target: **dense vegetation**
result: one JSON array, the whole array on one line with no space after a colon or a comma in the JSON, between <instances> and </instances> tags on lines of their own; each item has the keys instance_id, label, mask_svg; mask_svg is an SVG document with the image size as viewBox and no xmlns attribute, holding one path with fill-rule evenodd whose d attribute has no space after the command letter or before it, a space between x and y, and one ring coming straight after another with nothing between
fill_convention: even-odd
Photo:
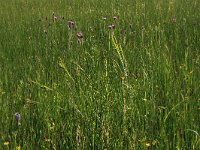
<instances>
[{"instance_id":1,"label":"dense vegetation","mask_svg":"<svg viewBox=\"0 0 200 150\"><path fill-rule=\"evenodd\" d=\"M99 0L13 0L5 1L1 0L0 11L0 115L0 149L25 149L29 150L42 149L154 149L171 150L175 149L196 150L200 148L200 8L199 0Z\"/></svg>"}]
</instances>

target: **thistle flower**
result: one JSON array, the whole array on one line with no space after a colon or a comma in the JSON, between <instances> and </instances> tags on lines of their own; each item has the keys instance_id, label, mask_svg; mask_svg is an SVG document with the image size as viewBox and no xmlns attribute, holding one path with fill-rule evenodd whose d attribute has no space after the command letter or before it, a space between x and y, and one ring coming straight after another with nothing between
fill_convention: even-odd
<instances>
[{"instance_id":1,"label":"thistle flower","mask_svg":"<svg viewBox=\"0 0 200 150\"><path fill-rule=\"evenodd\" d=\"M21 119L21 116L19 112L16 112L15 115L16 120L18 125L22 124L20 123Z\"/></svg>"},{"instance_id":2,"label":"thistle flower","mask_svg":"<svg viewBox=\"0 0 200 150\"><path fill-rule=\"evenodd\" d=\"M75 21L74 23L71 19L69 22L68 20L68 25L69 29L73 29L75 26Z\"/></svg>"}]
</instances>

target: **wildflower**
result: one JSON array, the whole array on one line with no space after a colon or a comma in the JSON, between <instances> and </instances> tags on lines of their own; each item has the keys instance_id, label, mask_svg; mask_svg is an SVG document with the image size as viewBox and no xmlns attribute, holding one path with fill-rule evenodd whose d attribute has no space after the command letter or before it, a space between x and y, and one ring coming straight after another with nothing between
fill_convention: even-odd
<instances>
[{"instance_id":1,"label":"wildflower","mask_svg":"<svg viewBox=\"0 0 200 150\"><path fill-rule=\"evenodd\" d=\"M101 17L103 18L101 19L105 21L107 18L105 17Z\"/></svg>"},{"instance_id":2,"label":"wildflower","mask_svg":"<svg viewBox=\"0 0 200 150\"><path fill-rule=\"evenodd\" d=\"M4 145L9 145L10 143L11 142L8 141L4 142Z\"/></svg>"},{"instance_id":3,"label":"wildflower","mask_svg":"<svg viewBox=\"0 0 200 150\"><path fill-rule=\"evenodd\" d=\"M20 123L21 117L21 116L19 112L16 112L15 115L16 120L18 125L22 124Z\"/></svg>"},{"instance_id":4,"label":"wildflower","mask_svg":"<svg viewBox=\"0 0 200 150\"><path fill-rule=\"evenodd\" d=\"M16 148L16 150L21 150L21 146L19 144Z\"/></svg>"},{"instance_id":5,"label":"wildflower","mask_svg":"<svg viewBox=\"0 0 200 150\"><path fill-rule=\"evenodd\" d=\"M151 145L150 143L146 143L145 146L148 148L146 149L150 149Z\"/></svg>"},{"instance_id":6,"label":"wildflower","mask_svg":"<svg viewBox=\"0 0 200 150\"><path fill-rule=\"evenodd\" d=\"M75 21L74 23L71 19L69 22L68 20L68 25L69 29L73 29L75 26Z\"/></svg>"},{"instance_id":7,"label":"wildflower","mask_svg":"<svg viewBox=\"0 0 200 150\"><path fill-rule=\"evenodd\" d=\"M59 18L56 16L53 17L53 22L57 22L55 21Z\"/></svg>"},{"instance_id":8,"label":"wildflower","mask_svg":"<svg viewBox=\"0 0 200 150\"><path fill-rule=\"evenodd\" d=\"M78 39L82 39L84 36L82 32L81 31L77 33L77 37Z\"/></svg>"},{"instance_id":9,"label":"wildflower","mask_svg":"<svg viewBox=\"0 0 200 150\"><path fill-rule=\"evenodd\" d=\"M115 25L113 24L111 25L110 25L107 27L111 30L115 29Z\"/></svg>"},{"instance_id":10,"label":"wildflower","mask_svg":"<svg viewBox=\"0 0 200 150\"><path fill-rule=\"evenodd\" d=\"M116 16L114 16L113 19L116 20L119 18Z\"/></svg>"}]
</instances>

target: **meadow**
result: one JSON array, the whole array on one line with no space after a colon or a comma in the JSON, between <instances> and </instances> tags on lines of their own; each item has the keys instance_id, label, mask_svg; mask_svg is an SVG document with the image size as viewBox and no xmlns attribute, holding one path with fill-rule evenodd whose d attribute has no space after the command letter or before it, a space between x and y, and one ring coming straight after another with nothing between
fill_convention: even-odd
<instances>
[{"instance_id":1,"label":"meadow","mask_svg":"<svg viewBox=\"0 0 200 150\"><path fill-rule=\"evenodd\" d=\"M59 150L74 149L105 149L122 150L126 149L137 150L200 150L200 4L199 0L98 0L8 0L0 0L0 115L0 149L20 150L53 149Z\"/></svg>"}]
</instances>

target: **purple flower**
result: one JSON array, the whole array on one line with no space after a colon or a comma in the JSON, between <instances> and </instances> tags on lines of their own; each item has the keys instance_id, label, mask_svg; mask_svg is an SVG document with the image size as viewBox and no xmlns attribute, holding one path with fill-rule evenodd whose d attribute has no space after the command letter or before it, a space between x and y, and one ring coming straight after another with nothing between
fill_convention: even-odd
<instances>
[{"instance_id":1,"label":"purple flower","mask_svg":"<svg viewBox=\"0 0 200 150\"><path fill-rule=\"evenodd\" d=\"M74 23L71 19L69 22L68 20L68 25L69 29L73 29L75 26L75 21Z\"/></svg>"},{"instance_id":2,"label":"purple flower","mask_svg":"<svg viewBox=\"0 0 200 150\"><path fill-rule=\"evenodd\" d=\"M16 120L18 125L20 125L21 116L19 112L16 112L15 115Z\"/></svg>"}]
</instances>

